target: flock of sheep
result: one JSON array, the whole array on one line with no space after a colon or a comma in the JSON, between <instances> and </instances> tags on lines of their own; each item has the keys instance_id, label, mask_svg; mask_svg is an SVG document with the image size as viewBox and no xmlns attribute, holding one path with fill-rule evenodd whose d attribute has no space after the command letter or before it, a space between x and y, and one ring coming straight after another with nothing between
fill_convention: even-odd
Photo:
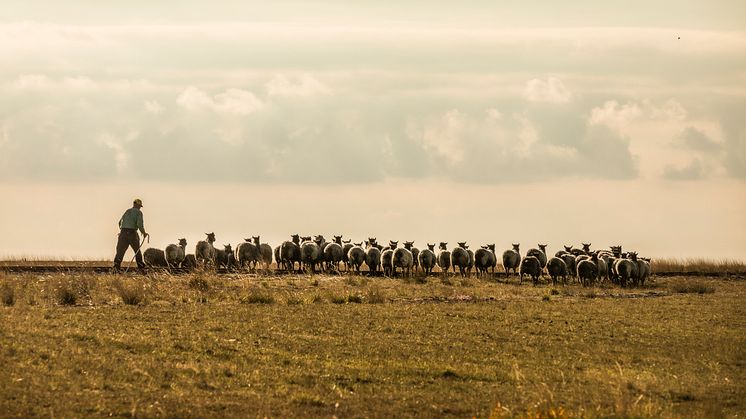
<instances>
[{"instance_id":1,"label":"flock of sheep","mask_svg":"<svg viewBox=\"0 0 746 419\"><path fill-rule=\"evenodd\" d=\"M194 254L186 254L187 239L180 239L178 244L170 244L163 250L152 248L146 249L143 254L145 262L149 267L180 268L193 269L198 267L205 268L245 269L256 270L259 265L268 270L274 260L278 268L290 272L297 270L315 272L319 270L329 272L340 272L340 265L344 264L346 270L360 273L364 264L373 275L382 272L383 276L410 275L420 270L426 275L431 275L436 265L445 276L451 269L463 276L470 276L474 268L477 276L495 274L498 259L494 244L485 245L473 252L465 242L459 242L457 247L448 251L447 242L440 242L437 251L434 244L428 244L426 249L418 250L411 241L399 247L399 241L389 241L388 246L382 246L373 236L364 242L354 243L336 235L330 243L322 235L301 237L297 234L273 249L269 244L260 242L260 236L254 236L237 245L235 251L230 244L219 250L214 245L216 239L214 233L206 233L206 240L197 242ZM611 246L609 250L591 250L590 243L583 243L582 250L567 246L552 257L547 256L545 243L528 250L525 256L521 256L519 244L513 244L512 248L502 252L502 264L506 277L513 271L523 281L524 276L530 276L536 285L545 272L550 276L552 284L556 285L561 280L566 285L568 277L575 278L584 286L607 280L624 287L628 285L643 285L645 280L650 274L650 260L638 257L636 252L622 253L622 246Z\"/></svg>"}]
</instances>

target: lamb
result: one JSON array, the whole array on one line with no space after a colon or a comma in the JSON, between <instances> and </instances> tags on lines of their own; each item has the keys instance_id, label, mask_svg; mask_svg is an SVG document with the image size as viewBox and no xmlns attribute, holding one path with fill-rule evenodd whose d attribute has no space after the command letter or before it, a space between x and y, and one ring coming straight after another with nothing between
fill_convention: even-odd
<instances>
[{"instance_id":1,"label":"lamb","mask_svg":"<svg viewBox=\"0 0 746 419\"><path fill-rule=\"evenodd\" d=\"M599 270L597 263L598 259L595 253L588 259L584 259L579 261L577 265L577 274L580 281L583 286L592 285L598 276Z\"/></svg>"},{"instance_id":2,"label":"lamb","mask_svg":"<svg viewBox=\"0 0 746 419\"><path fill-rule=\"evenodd\" d=\"M496 265L496 256L494 252L495 244L491 244L483 246L474 253L474 265L477 270L477 276L479 276L488 273L490 268L494 269Z\"/></svg>"},{"instance_id":3,"label":"lamb","mask_svg":"<svg viewBox=\"0 0 746 419\"><path fill-rule=\"evenodd\" d=\"M355 244L351 243L351 239L347 239L349 240L343 240L342 243L343 251L343 255L342 262L344 263L346 270L349 270L350 264L349 257L348 255L349 251L354 245Z\"/></svg>"},{"instance_id":4,"label":"lamb","mask_svg":"<svg viewBox=\"0 0 746 419\"><path fill-rule=\"evenodd\" d=\"M649 277L650 273L650 265L649 261L645 259L637 258L637 262L638 272L637 278L640 286L644 286L644 281Z\"/></svg>"},{"instance_id":5,"label":"lamb","mask_svg":"<svg viewBox=\"0 0 746 419\"><path fill-rule=\"evenodd\" d=\"M392 261L393 275L396 275L396 268L402 268L402 275L407 274L407 276L411 276L412 272L412 268L414 264L414 257L412 253L409 249L413 244L413 242L405 242L405 246L409 245L409 248L396 248L393 254Z\"/></svg>"},{"instance_id":6,"label":"lamb","mask_svg":"<svg viewBox=\"0 0 746 419\"><path fill-rule=\"evenodd\" d=\"M343 258L343 249L341 240L343 236L335 236L335 241L327 244L324 248L323 252L327 270L331 270L332 268L339 272L339 265Z\"/></svg>"},{"instance_id":7,"label":"lamb","mask_svg":"<svg viewBox=\"0 0 746 419\"><path fill-rule=\"evenodd\" d=\"M205 233L207 237L205 241L199 241L196 246L195 251L195 256L197 261L199 265L204 267L208 265L213 265L214 267L216 253L213 244L216 240L214 231L211 233Z\"/></svg>"},{"instance_id":8,"label":"lamb","mask_svg":"<svg viewBox=\"0 0 746 419\"><path fill-rule=\"evenodd\" d=\"M422 268L425 275L431 275L432 271L436 264L436 257L434 251L435 244L427 244L428 248L421 251L418 256L419 264Z\"/></svg>"},{"instance_id":9,"label":"lamb","mask_svg":"<svg viewBox=\"0 0 746 419\"><path fill-rule=\"evenodd\" d=\"M373 273L377 273L380 267L381 263L381 250L377 248L375 242L375 237L372 242L369 238L367 245L365 258L365 262L368 267L369 272Z\"/></svg>"},{"instance_id":10,"label":"lamb","mask_svg":"<svg viewBox=\"0 0 746 419\"><path fill-rule=\"evenodd\" d=\"M537 285L539 277L541 274L541 266L540 262L538 258L534 256L526 256L521 261L519 270L520 274L520 282L522 285L523 275L530 275L532 279L534 285Z\"/></svg>"},{"instance_id":11,"label":"lamb","mask_svg":"<svg viewBox=\"0 0 746 419\"><path fill-rule=\"evenodd\" d=\"M513 248L503 252L502 257L503 266L506 274L506 279L509 275L509 270L512 269L515 275L518 273L517 270L521 261L520 251L519 248L519 244L512 244Z\"/></svg>"},{"instance_id":12,"label":"lamb","mask_svg":"<svg viewBox=\"0 0 746 419\"><path fill-rule=\"evenodd\" d=\"M539 249L532 248L527 251L527 256L533 256L539 259L542 270L546 267L547 261L546 249L547 245L545 244L538 244Z\"/></svg>"},{"instance_id":13,"label":"lamb","mask_svg":"<svg viewBox=\"0 0 746 419\"><path fill-rule=\"evenodd\" d=\"M466 242L458 242L458 247L454 248L451 252L451 264L454 270L454 272L457 266L461 275L461 276L465 277L469 262L469 256L466 247Z\"/></svg>"},{"instance_id":14,"label":"lamb","mask_svg":"<svg viewBox=\"0 0 746 419\"><path fill-rule=\"evenodd\" d=\"M223 249L216 249L216 259L215 257L217 267L225 267L229 272L235 264L235 258L230 244L226 244Z\"/></svg>"},{"instance_id":15,"label":"lamb","mask_svg":"<svg viewBox=\"0 0 746 419\"><path fill-rule=\"evenodd\" d=\"M296 262L301 263L300 238L299 234L293 234L291 237L291 241L286 241L281 244L280 249L280 257L277 261L282 261L284 268L289 271L294 271Z\"/></svg>"},{"instance_id":16,"label":"lamb","mask_svg":"<svg viewBox=\"0 0 746 419\"><path fill-rule=\"evenodd\" d=\"M311 240L310 235L305 237L301 237L300 253L301 257L302 269L306 270L310 264L312 274L314 271L315 273L316 264L319 263L321 252L319 244Z\"/></svg>"},{"instance_id":17,"label":"lamb","mask_svg":"<svg viewBox=\"0 0 746 419\"><path fill-rule=\"evenodd\" d=\"M419 263L418 258L420 252L418 248L413 247L414 243L413 241L411 242L405 242L404 245L405 249L409 250L412 254L413 262L413 268L414 272L417 272L418 267Z\"/></svg>"},{"instance_id":18,"label":"lamb","mask_svg":"<svg viewBox=\"0 0 746 419\"><path fill-rule=\"evenodd\" d=\"M170 244L166 247L165 252L165 259L167 263L170 268L179 267L182 263L185 257L185 249L187 245L187 241L185 238L181 238L178 245L174 244Z\"/></svg>"},{"instance_id":19,"label":"lamb","mask_svg":"<svg viewBox=\"0 0 746 419\"><path fill-rule=\"evenodd\" d=\"M439 246L439 250L437 256L437 261L441 271L446 276L451 265L451 253L447 249L447 242L440 242Z\"/></svg>"},{"instance_id":20,"label":"lamb","mask_svg":"<svg viewBox=\"0 0 746 419\"><path fill-rule=\"evenodd\" d=\"M615 262L614 269L618 277L619 282L622 287L626 287L629 280L634 280L638 277L638 273L637 256L635 252L630 252L629 255L631 259L619 259Z\"/></svg>"},{"instance_id":21,"label":"lamb","mask_svg":"<svg viewBox=\"0 0 746 419\"><path fill-rule=\"evenodd\" d=\"M366 251L362 247L362 243L356 243L349 249L347 254L348 264L354 268L357 273L361 273L360 272L361 265L365 262L366 258Z\"/></svg>"},{"instance_id":22,"label":"lamb","mask_svg":"<svg viewBox=\"0 0 746 419\"><path fill-rule=\"evenodd\" d=\"M146 266L153 268L162 268L169 267L163 250L154 248L147 248L143 253L143 259Z\"/></svg>"},{"instance_id":23,"label":"lamb","mask_svg":"<svg viewBox=\"0 0 746 419\"><path fill-rule=\"evenodd\" d=\"M247 268L252 271L256 269L256 266L261 257L260 250L253 241L253 239L245 238L243 242L236 247L235 254L239 268L243 269Z\"/></svg>"}]
</instances>

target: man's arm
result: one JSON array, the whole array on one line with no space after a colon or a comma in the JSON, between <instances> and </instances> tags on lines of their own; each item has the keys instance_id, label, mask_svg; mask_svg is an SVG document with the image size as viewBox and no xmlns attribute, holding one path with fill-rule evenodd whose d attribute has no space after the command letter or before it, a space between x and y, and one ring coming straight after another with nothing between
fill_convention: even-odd
<instances>
[{"instance_id":1,"label":"man's arm","mask_svg":"<svg viewBox=\"0 0 746 419\"><path fill-rule=\"evenodd\" d=\"M137 227L139 230L143 235L144 236L148 236L144 228L144 219L143 215L141 211L138 211L137 222Z\"/></svg>"}]
</instances>

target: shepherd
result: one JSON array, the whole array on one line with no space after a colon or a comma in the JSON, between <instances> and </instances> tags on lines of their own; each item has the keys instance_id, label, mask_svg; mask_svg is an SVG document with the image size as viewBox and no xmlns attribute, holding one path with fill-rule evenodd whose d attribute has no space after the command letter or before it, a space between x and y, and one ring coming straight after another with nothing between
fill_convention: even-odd
<instances>
[{"instance_id":1,"label":"shepherd","mask_svg":"<svg viewBox=\"0 0 746 419\"><path fill-rule=\"evenodd\" d=\"M128 247L131 247L135 253L136 262L140 272L145 273L145 266L140 248L141 245L138 230L143 234L143 240L150 236L144 229L143 215L141 209L143 206L141 199L134 199L132 208L126 210L119 221L119 225L120 231L116 248L116 255L114 259L114 272L121 270L121 264Z\"/></svg>"}]
</instances>

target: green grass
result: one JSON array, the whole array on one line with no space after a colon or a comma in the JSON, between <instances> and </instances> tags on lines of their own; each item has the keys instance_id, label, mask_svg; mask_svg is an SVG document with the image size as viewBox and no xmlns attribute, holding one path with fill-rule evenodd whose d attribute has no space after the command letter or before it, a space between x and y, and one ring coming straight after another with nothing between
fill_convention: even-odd
<instances>
[{"instance_id":1,"label":"green grass","mask_svg":"<svg viewBox=\"0 0 746 419\"><path fill-rule=\"evenodd\" d=\"M189 276L65 276L0 274L0 283L15 289L15 305L0 307L0 409L4 416L48 416L307 417L577 417L716 417L740 414L746 409L746 308L743 304L746 282L711 279L698 281L716 293L676 293L676 284L691 282L685 278L660 278L644 288L580 287L572 284L553 293L550 285L531 286L473 279L445 284L438 277L421 284L385 279L354 281L335 276L260 278L236 274L205 278L207 289L194 289ZM141 285L143 298L139 305L125 305L117 290L117 283ZM59 305L55 292L58 282L67 286L77 296L76 305ZM270 298L275 303L261 303L260 298ZM254 294L257 303L247 304Z\"/></svg>"}]
</instances>

